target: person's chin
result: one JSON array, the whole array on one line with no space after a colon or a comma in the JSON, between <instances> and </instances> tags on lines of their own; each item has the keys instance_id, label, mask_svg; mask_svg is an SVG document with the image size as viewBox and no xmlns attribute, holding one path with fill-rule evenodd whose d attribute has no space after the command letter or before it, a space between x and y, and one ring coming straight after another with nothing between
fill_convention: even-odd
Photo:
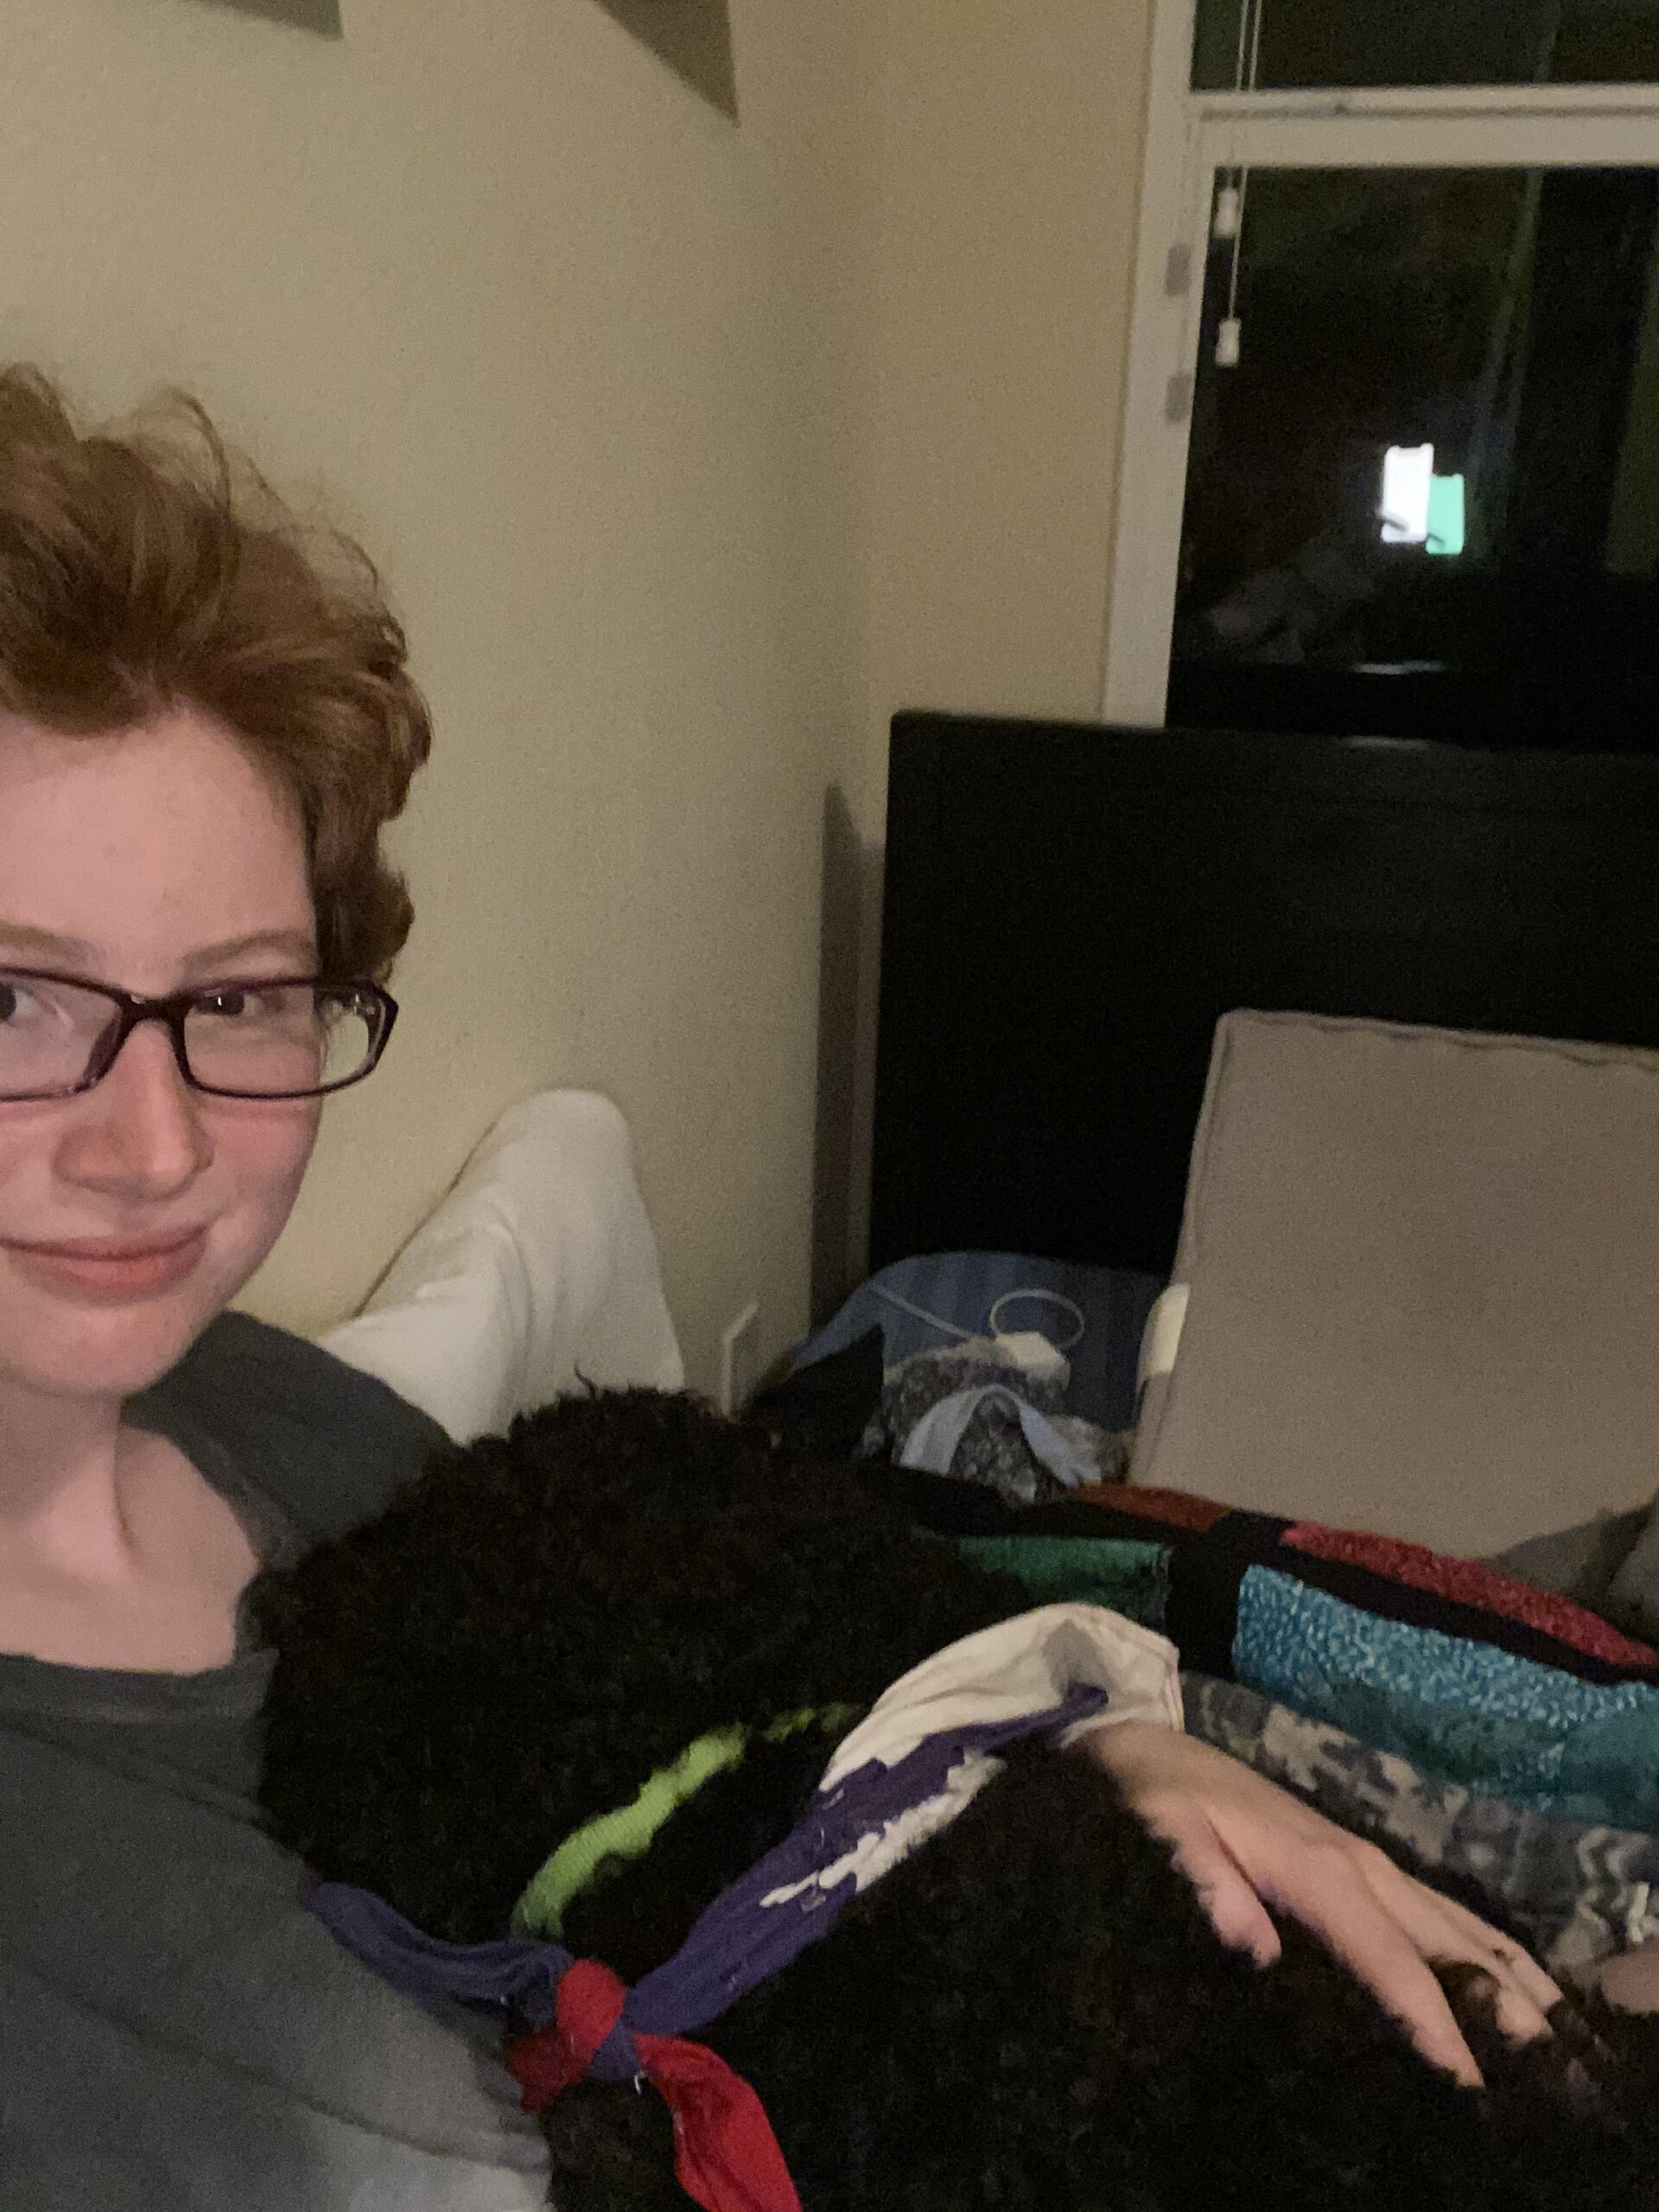
<instances>
[{"instance_id":1,"label":"person's chin","mask_svg":"<svg viewBox=\"0 0 1659 2212\"><path fill-rule=\"evenodd\" d=\"M217 1309L207 1311L176 1299L137 1312L86 1316L73 1332L61 1334L32 1363L41 1383L67 1395L125 1399L151 1386L177 1363L206 1328Z\"/></svg>"},{"instance_id":2,"label":"person's chin","mask_svg":"<svg viewBox=\"0 0 1659 2212\"><path fill-rule=\"evenodd\" d=\"M175 1365L226 1306L251 1270L227 1266L208 1240L193 1267L152 1283L46 1280L41 1269L26 1267L14 1273L32 1276L25 1310L5 1311L11 1300L0 1302L0 1366L30 1373L35 1384L72 1395L129 1396L149 1387Z\"/></svg>"}]
</instances>

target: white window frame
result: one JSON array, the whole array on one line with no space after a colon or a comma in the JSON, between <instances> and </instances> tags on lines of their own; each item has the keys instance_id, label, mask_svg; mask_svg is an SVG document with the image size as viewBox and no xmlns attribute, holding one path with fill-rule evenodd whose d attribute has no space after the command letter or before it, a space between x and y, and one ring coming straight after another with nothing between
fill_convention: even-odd
<instances>
[{"instance_id":1,"label":"white window frame","mask_svg":"<svg viewBox=\"0 0 1659 2212\"><path fill-rule=\"evenodd\" d=\"M1197 0L1155 0L1149 63L1147 149L1143 172L1105 644L1103 718L1110 721L1160 727L1164 722L1186 472L1191 406L1216 168L1659 166L1659 86L1536 86L1358 89L1346 92L1192 92L1187 89Z\"/></svg>"}]
</instances>

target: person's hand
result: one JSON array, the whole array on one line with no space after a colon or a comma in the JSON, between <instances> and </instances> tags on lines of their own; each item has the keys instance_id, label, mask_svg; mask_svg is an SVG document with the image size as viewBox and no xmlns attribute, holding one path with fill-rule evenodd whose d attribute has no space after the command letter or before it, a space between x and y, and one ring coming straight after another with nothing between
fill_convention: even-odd
<instances>
[{"instance_id":1,"label":"person's hand","mask_svg":"<svg viewBox=\"0 0 1659 2212\"><path fill-rule=\"evenodd\" d=\"M1147 1827L1173 1847L1175 1865L1192 1882L1221 1940L1268 1966L1280 1955L1281 1942L1268 1909L1296 1919L1352 1972L1399 2020L1424 2056L1471 2088L1480 2083L1478 2069L1428 1961L1465 1961L1483 1968L1497 1984L1497 2022L1516 2041L1548 2033L1546 2014L1562 1993L1527 1953L1465 1909L1406 1875L1378 1848L1346 1833L1241 1763L1194 1739L1150 1724L1124 1722L1094 1732L1077 1746L1115 1778L1129 1808Z\"/></svg>"}]
</instances>

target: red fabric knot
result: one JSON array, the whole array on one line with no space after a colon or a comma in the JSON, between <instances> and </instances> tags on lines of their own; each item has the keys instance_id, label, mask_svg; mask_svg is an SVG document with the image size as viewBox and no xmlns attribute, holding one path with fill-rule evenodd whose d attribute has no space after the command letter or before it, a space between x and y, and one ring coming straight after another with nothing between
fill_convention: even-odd
<instances>
[{"instance_id":1,"label":"red fabric knot","mask_svg":"<svg viewBox=\"0 0 1659 2212\"><path fill-rule=\"evenodd\" d=\"M578 1960L560 1978L556 1994L556 2024L509 2044L505 2056L508 2069L521 2086L524 2109L537 2113L569 2087L585 2077L593 2059L620 2016L626 1998L626 1987L612 1970L594 1960Z\"/></svg>"},{"instance_id":2,"label":"red fabric knot","mask_svg":"<svg viewBox=\"0 0 1659 2212\"><path fill-rule=\"evenodd\" d=\"M756 2092L708 2047L687 2040L636 2033L634 2041L643 2070L670 2107L674 2123L677 2179L688 2196L706 2212L800 2212L799 2202L779 2147ZM621 2015L628 1992L618 1976L597 1961L576 1961L558 1981L555 2025L509 2044L505 2063L521 2087L524 2109L539 2113L566 2088L586 2077L590 2063Z\"/></svg>"}]
</instances>

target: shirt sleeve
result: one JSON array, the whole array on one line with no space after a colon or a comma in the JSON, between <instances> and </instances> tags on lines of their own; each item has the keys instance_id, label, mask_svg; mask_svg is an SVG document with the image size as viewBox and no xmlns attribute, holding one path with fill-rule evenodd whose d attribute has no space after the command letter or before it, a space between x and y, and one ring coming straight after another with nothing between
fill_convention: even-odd
<instances>
[{"instance_id":1,"label":"shirt sleeve","mask_svg":"<svg viewBox=\"0 0 1659 2212\"><path fill-rule=\"evenodd\" d=\"M381 1511L448 1441L440 1426L381 1381L347 1364L311 1341L233 1311L219 1317L174 1370L129 1406L132 1418L171 1437L214 1478L268 1503L296 1541L303 1545L339 1535Z\"/></svg>"}]
</instances>

